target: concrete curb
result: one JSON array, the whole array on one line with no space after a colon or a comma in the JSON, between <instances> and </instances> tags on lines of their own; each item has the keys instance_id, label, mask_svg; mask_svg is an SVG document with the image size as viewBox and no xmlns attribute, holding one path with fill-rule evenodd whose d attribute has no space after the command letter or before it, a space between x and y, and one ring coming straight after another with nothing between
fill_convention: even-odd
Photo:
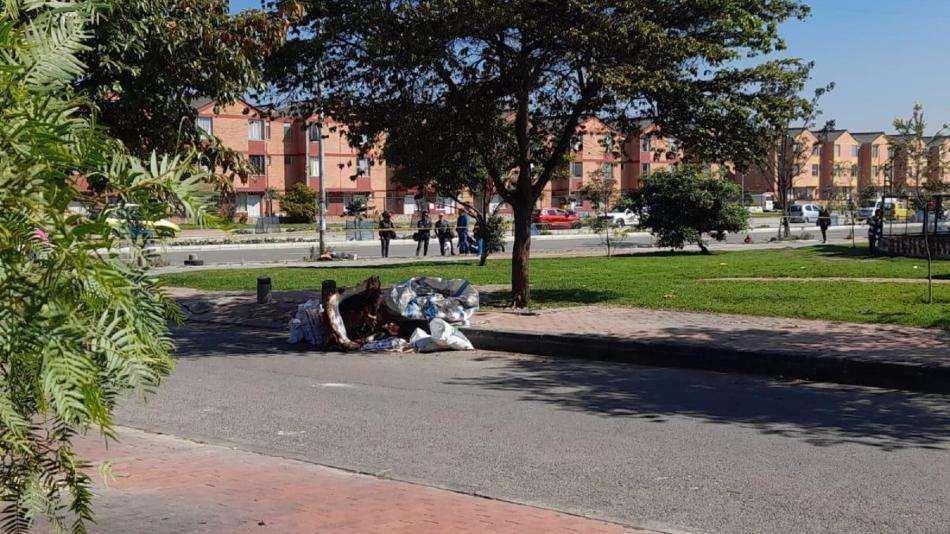
<instances>
[{"instance_id":1,"label":"concrete curb","mask_svg":"<svg viewBox=\"0 0 950 534\"><path fill-rule=\"evenodd\" d=\"M751 350L685 342L628 339L615 337L489 330L476 327L462 327L463 331L477 349L569 359L738 373L887 388L950 395L950 365L933 364L929 365L898 361L889 361L818 352L806 354L800 352ZM190 316L188 322L249 327L270 330L286 331L287 325L267 319L250 319L244 320Z\"/></svg>"},{"instance_id":2,"label":"concrete curb","mask_svg":"<svg viewBox=\"0 0 950 534\"><path fill-rule=\"evenodd\" d=\"M669 367L742 373L896 389L930 393L950 394L950 366L937 364L930 365L847 356L824 352L806 354L799 352L748 350L704 344L667 341L629 339L606 336L501 331L470 327L462 329L477 349L540 355L552 357L596 361L603 361L660 367Z\"/></svg>"}]
</instances>

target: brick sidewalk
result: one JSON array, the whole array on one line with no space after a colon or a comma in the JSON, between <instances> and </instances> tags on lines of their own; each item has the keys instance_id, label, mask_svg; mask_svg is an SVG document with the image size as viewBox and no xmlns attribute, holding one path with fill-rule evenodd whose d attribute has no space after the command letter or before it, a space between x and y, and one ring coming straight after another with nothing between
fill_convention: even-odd
<instances>
[{"instance_id":1,"label":"brick sidewalk","mask_svg":"<svg viewBox=\"0 0 950 534\"><path fill-rule=\"evenodd\" d=\"M866 359L909 362L925 365L950 365L950 331L893 325L851 323L800 319L700 313L679 311L593 306L576 307L540 310L537 315L526 315L501 311L479 311L473 318L473 326L487 330L549 334L585 334L625 339L650 340L751 351L762 350L800 354L805 351L844 356L859 356Z\"/></svg>"},{"instance_id":2,"label":"brick sidewalk","mask_svg":"<svg viewBox=\"0 0 950 534\"><path fill-rule=\"evenodd\" d=\"M119 428L119 444L111 443L107 451L98 436L81 439L77 445L82 457L94 461L111 460L114 479L107 487L97 485L95 505L97 522L89 531L100 533L269 533L504 533L649 533L608 523L537 508L455 493L450 491L345 472L298 461L260 455L224 447L200 444L169 436Z\"/></svg>"}]
</instances>

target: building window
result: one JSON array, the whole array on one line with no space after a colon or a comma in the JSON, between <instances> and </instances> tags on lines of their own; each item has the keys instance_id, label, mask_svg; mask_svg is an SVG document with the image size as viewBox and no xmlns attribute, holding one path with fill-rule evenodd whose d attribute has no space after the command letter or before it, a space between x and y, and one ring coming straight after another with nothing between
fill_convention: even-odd
<instances>
[{"instance_id":1,"label":"building window","mask_svg":"<svg viewBox=\"0 0 950 534\"><path fill-rule=\"evenodd\" d=\"M678 152L679 148L678 147L678 141L674 138L669 138L668 141L668 152L674 153L674 154Z\"/></svg>"},{"instance_id":2,"label":"building window","mask_svg":"<svg viewBox=\"0 0 950 534\"><path fill-rule=\"evenodd\" d=\"M320 176L320 157L309 156L309 176L318 177Z\"/></svg>"},{"instance_id":3,"label":"building window","mask_svg":"<svg viewBox=\"0 0 950 534\"><path fill-rule=\"evenodd\" d=\"M357 176L369 176L370 172L370 163L368 159L364 158L357 158Z\"/></svg>"},{"instance_id":4,"label":"building window","mask_svg":"<svg viewBox=\"0 0 950 534\"><path fill-rule=\"evenodd\" d=\"M651 166L649 163L645 163L641 165L641 176L645 177L650 175L651 170Z\"/></svg>"},{"instance_id":5,"label":"building window","mask_svg":"<svg viewBox=\"0 0 950 534\"><path fill-rule=\"evenodd\" d=\"M248 139L260 141L265 140L270 138L270 127L269 123L259 119L253 119L248 121Z\"/></svg>"},{"instance_id":6,"label":"building window","mask_svg":"<svg viewBox=\"0 0 950 534\"><path fill-rule=\"evenodd\" d=\"M799 165L794 165L793 168L793 176L797 176L801 174L801 166Z\"/></svg>"},{"instance_id":7,"label":"building window","mask_svg":"<svg viewBox=\"0 0 950 534\"><path fill-rule=\"evenodd\" d=\"M820 156L821 148L821 144L817 143L813 146L812 151L812 156L815 157Z\"/></svg>"},{"instance_id":8,"label":"building window","mask_svg":"<svg viewBox=\"0 0 950 534\"><path fill-rule=\"evenodd\" d=\"M873 145L872 148L872 157L874 158L878 158L879 156L879 145Z\"/></svg>"},{"instance_id":9,"label":"building window","mask_svg":"<svg viewBox=\"0 0 950 534\"><path fill-rule=\"evenodd\" d=\"M856 165L852 165L851 168L850 173L851 177L857 177L858 171L858 166Z\"/></svg>"},{"instance_id":10,"label":"building window","mask_svg":"<svg viewBox=\"0 0 950 534\"><path fill-rule=\"evenodd\" d=\"M293 140L293 129L292 124L286 123L283 126L283 139L285 142Z\"/></svg>"},{"instance_id":11,"label":"building window","mask_svg":"<svg viewBox=\"0 0 950 534\"><path fill-rule=\"evenodd\" d=\"M284 165L288 167L293 165L293 156L289 155L283 155Z\"/></svg>"},{"instance_id":12,"label":"building window","mask_svg":"<svg viewBox=\"0 0 950 534\"><path fill-rule=\"evenodd\" d=\"M814 178L815 177L819 176L820 172L820 169L819 164L812 164L811 167L811 174Z\"/></svg>"},{"instance_id":13,"label":"building window","mask_svg":"<svg viewBox=\"0 0 950 534\"><path fill-rule=\"evenodd\" d=\"M604 178L612 180L614 178L613 165L612 163L604 163L601 168L601 171Z\"/></svg>"},{"instance_id":14,"label":"building window","mask_svg":"<svg viewBox=\"0 0 950 534\"><path fill-rule=\"evenodd\" d=\"M249 155L249 161L253 175L264 175L266 165L267 161L267 157L263 155Z\"/></svg>"},{"instance_id":15,"label":"building window","mask_svg":"<svg viewBox=\"0 0 950 534\"><path fill-rule=\"evenodd\" d=\"M871 172L872 176L878 176L879 172L879 167L877 166L872 166Z\"/></svg>"},{"instance_id":16,"label":"building window","mask_svg":"<svg viewBox=\"0 0 950 534\"><path fill-rule=\"evenodd\" d=\"M852 145L851 150L851 156L854 157L858 157L859 155L859 146L857 145Z\"/></svg>"},{"instance_id":17,"label":"building window","mask_svg":"<svg viewBox=\"0 0 950 534\"><path fill-rule=\"evenodd\" d=\"M889 146L888 149L888 157L893 159L895 156L895 147L891 146Z\"/></svg>"},{"instance_id":18,"label":"building window","mask_svg":"<svg viewBox=\"0 0 950 534\"><path fill-rule=\"evenodd\" d=\"M213 119L210 117L196 117L196 127L207 135L213 135Z\"/></svg>"},{"instance_id":19,"label":"building window","mask_svg":"<svg viewBox=\"0 0 950 534\"><path fill-rule=\"evenodd\" d=\"M841 145L835 144L834 147L834 156L838 159L841 155Z\"/></svg>"},{"instance_id":20,"label":"building window","mask_svg":"<svg viewBox=\"0 0 950 534\"><path fill-rule=\"evenodd\" d=\"M574 161L576 162L572 162L572 173L571 173L573 177L583 177L583 166L582 162L578 162Z\"/></svg>"},{"instance_id":21,"label":"building window","mask_svg":"<svg viewBox=\"0 0 950 534\"><path fill-rule=\"evenodd\" d=\"M310 141L318 141L322 139L322 129L320 123L314 123L309 125L308 129Z\"/></svg>"},{"instance_id":22,"label":"building window","mask_svg":"<svg viewBox=\"0 0 950 534\"><path fill-rule=\"evenodd\" d=\"M652 145L651 138L649 137L645 137L641 138L641 152L648 152L652 151Z\"/></svg>"},{"instance_id":23,"label":"building window","mask_svg":"<svg viewBox=\"0 0 950 534\"><path fill-rule=\"evenodd\" d=\"M574 135L571 140L571 147L574 152L583 152L583 135Z\"/></svg>"}]
</instances>

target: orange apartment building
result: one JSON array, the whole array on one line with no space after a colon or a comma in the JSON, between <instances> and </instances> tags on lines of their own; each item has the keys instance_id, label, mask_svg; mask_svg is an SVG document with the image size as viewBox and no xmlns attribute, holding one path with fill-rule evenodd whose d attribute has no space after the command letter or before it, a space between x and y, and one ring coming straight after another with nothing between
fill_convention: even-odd
<instances>
[{"instance_id":1,"label":"orange apartment building","mask_svg":"<svg viewBox=\"0 0 950 534\"><path fill-rule=\"evenodd\" d=\"M323 169L329 216L341 216L347 204L360 198L380 211L388 209L401 213L406 193L393 185L385 162L360 157L357 148L350 146L343 131L328 121L321 130L314 116L307 121L275 113L240 101L215 111L215 102L207 100L195 103L198 114L197 125L221 139L222 143L246 156L253 171L246 183L238 181L234 184L236 212L247 214L249 219L281 213L277 196L284 193L297 183L304 182L317 190L320 170L320 143L325 143Z\"/></svg>"},{"instance_id":2,"label":"orange apartment building","mask_svg":"<svg viewBox=\"0 0 950 534\"><path fill-rule=\"evenodd\" d=\"M392 174L384 161L361 157L357 148L351 146L342 128L330 122L319 128L316 117L305 120L240 102L215 110L215 101L205 100L195 102L198 126L221 139L223 144L246 155L254 172L246 183L235 182L235 211L245 213L250 220L261 216L281 214L278 196L302 181L317 190L320 170L320 142L325 143L323 169L329 217L341 216L350 202L360 198L377 211L386 210L398 215L410 215L416 210L415 192L393 182ZM620 181L620 191L625 192L637 189L643 177L682 162L683 154L673 139L666 138L648 123L637 136L623 136L594 117L584 122L573 142L573 157L565 176L556 177L546 186L539 200L539 207L562 207L591 208L577 193L597 170ZM869 186L881 187L886 184L887 165L893 150L884 132L851 133L846 130L815 132L805 129L792 129L797 144L814 147L797 170L793 186L793 200L829 200L845 198ZM950 183L950 136L930 139L930 161L935 173L943 172L943 180ZM742 182L744 190L751 193L774 191L774 178L761 170L751 169L744 174L732 174L731 179ZM452 199L429 198L429 209L450 214L457 210ZM893 172L893 187L906 185L904 169L898 163ZM502 201L496 197L491 204L496 205Z\"/></svg>"},{"instance_id":3,"label":"orange apartment building","mask_svg":"<svg viewBox=\"0 0 950 534\"><path fill-rule=\"evenodd\" d=\"M641 178L659 170L670 168L680 162L682 155L673 140L663 137L650 125L644 125L639 135L628 138L595 118L589 118L578 128L578 133L572 141L572 157L566 176L553 178L545 188L539 200L540 207L573 207L590 209L590 203L579 198L577 192L587 184L593 174L599 171L606 177L619 179L619 191L625 192L637 189L640 185Z\"/></svg>"}]
</instances>

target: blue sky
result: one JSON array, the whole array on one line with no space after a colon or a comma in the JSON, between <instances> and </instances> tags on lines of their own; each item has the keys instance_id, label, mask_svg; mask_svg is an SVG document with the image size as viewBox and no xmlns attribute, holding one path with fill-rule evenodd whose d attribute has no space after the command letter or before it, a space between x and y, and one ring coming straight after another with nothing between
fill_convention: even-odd
<instances>
[{"instance_id":1,"label":"blue sky","mask_svg":"<svg viewBox=\"0 0 950 534\"><path fill-rule=\"evenodd\" d=\"M922 104L932 131L950 120L950 0L812 0L812 16L804 21L787 22L781 29L789 47L778 57L799 57L814 61L813 86L823 85L833 80L837 89L823 99L824 120L834 119L839 127L855 131L890 130L894 117L908 116L915 102ZM259 0L231 0L232 11L261 5Z\"/></svg>"}]
</instances>

